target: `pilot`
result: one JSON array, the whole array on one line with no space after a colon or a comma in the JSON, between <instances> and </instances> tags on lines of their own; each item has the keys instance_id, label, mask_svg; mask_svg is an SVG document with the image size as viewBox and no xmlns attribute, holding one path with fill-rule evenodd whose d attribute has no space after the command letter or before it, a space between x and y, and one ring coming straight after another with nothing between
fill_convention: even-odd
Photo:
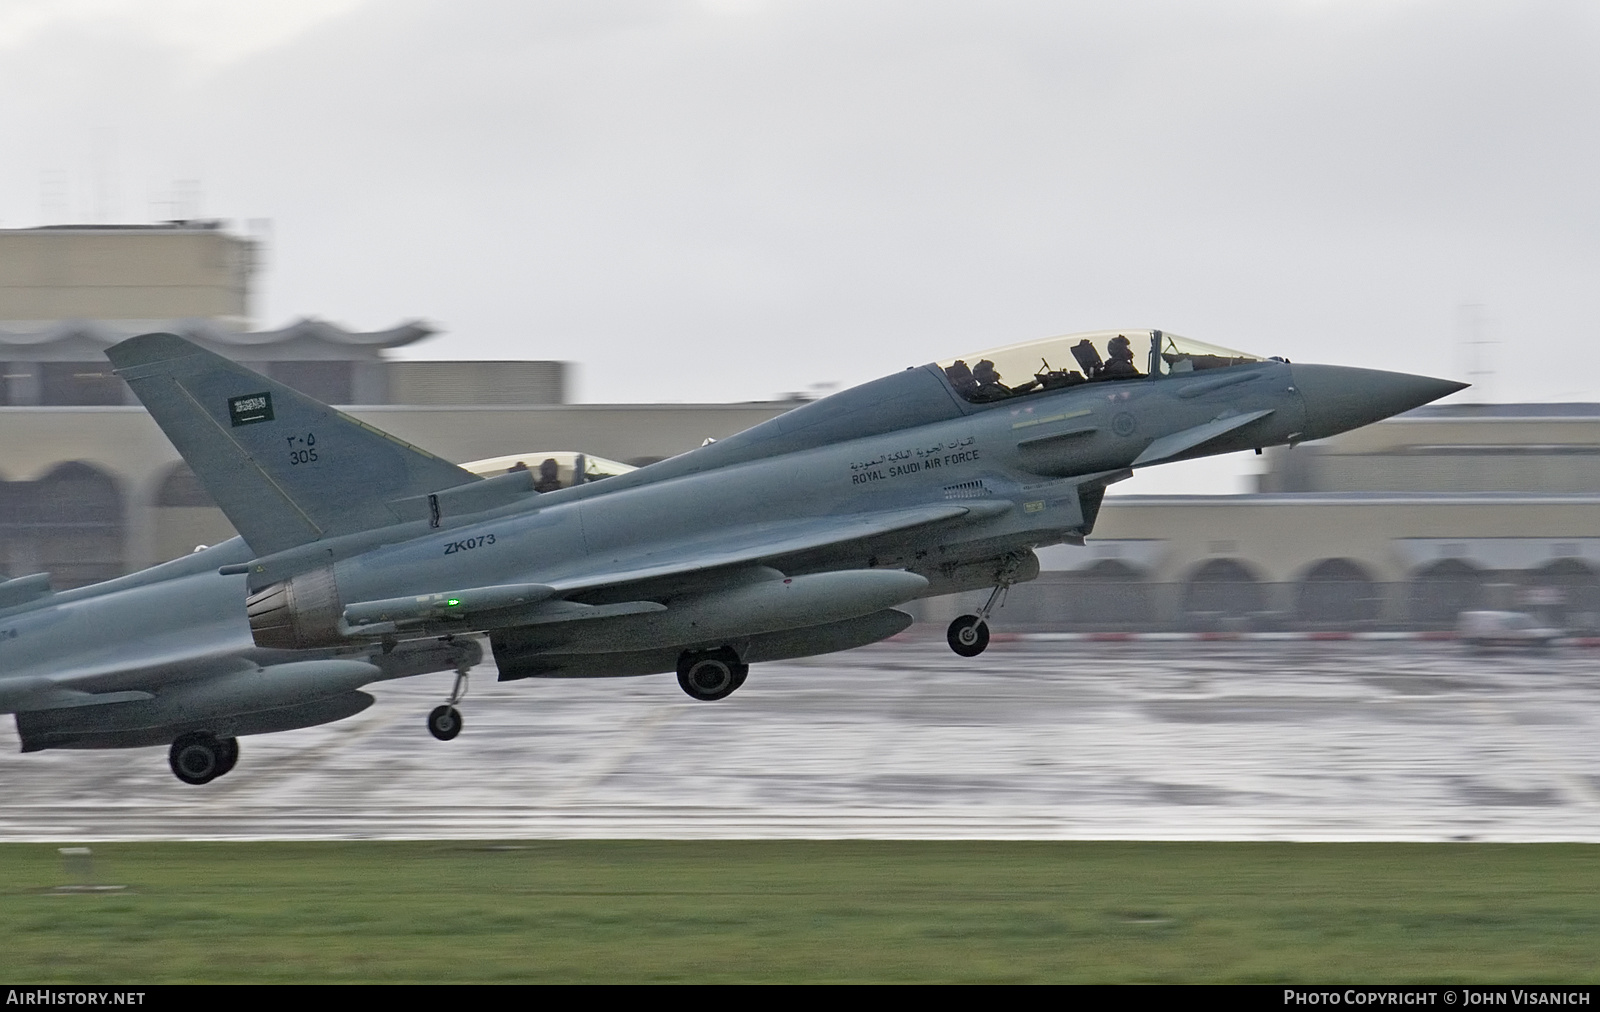
<instances>
[{"instance_id":1,"label":"pilot","mask_svg":"<svg viewBox=\"0 0 1600 1012\"><path fill-rule=\"evenodd\" d=\"M1134 363L1134 356L1129 339L1121 334L1108 342L1108 357L1100 372L1101 376L1107 378L1126 378L1137 377L1141 375Z\"/></svg>"},{"instance_id":2,"label":"pilot","mask_svg":"<svg viewBox=\"0 0 1600 1012\"><path fill-rule=\"evenodd\" d=\"M1000 376L991 360L985 359L979 361L972 371L977 387L975 394L971 399L988 401L1001 399L1011 394L1011 390L1000 382Z\"/></svg>"},{"instance_id":3,"label":"pilot","mask_svg":"<svg viewBox=\"0 0 1600 1012\"><path fill-rule=\"evenodd\" d=\"M555 458L548 458L539 465L539 477L534 487L536 492L544 493L558 490L562 487L558 475L559 466Z\"/></svg>"}]
</instances>

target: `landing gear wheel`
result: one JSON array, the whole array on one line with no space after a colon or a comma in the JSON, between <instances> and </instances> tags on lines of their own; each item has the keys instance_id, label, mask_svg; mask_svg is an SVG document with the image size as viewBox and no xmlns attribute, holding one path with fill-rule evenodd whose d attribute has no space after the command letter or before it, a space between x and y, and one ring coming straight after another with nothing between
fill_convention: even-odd
<instances>
[{"instance_id":1,"label":"landing gear wheel","mask_svg":"<svg viewBox=\"0 0 1600 1012\"><path fill-rule=\"evenodd\" d=\"M951 649L957 654L964 657L976 657L985 650L990 640L990 633L986 622L980 617L973 615L965 615L957 618L949 626L947 632L947 641Z\"/></svg>"},{"instance_id":2,"label":"landing gear wheel","mask_svg":"<svg viewBox=\"0 0 1600 1012\"><path fill-rule=\"evenodd\" d=\"M224 739L220 739L218 743L222 752L222 764L215 777L221 777L232 771L237 763L240 753L240 749L237 738L232 737Z\"/></svg>"},{"instance_id":3,"label":"landing gear wheel","mask_svg":"<svg viewBox=\"0 0 1600 1012\"><path fill-rule=\"evenodd\" d=\"M437 739L443 741L450 741L459 734L463 725L462 716L455 706L466 696L469 668L462 667L457 669L453 688L445 704L438 706L431 711L427 720L428 731Z\"/></svg>"},{"instance_id":4,"label":"landing gear wheel","mask_svg":"<svg viewBox=\"0 0 1600 1012\"><path fill-rule=\"evenodd\" d=\"M211 734L204 732L192 732L180 736L173 742L169 754L169 764L176 777L187 784L198 785L207 783L226 772L232 765L226 761L229 750ZM236 762L237 751L235 747L232 753Z\"/></svg>"},{"instance_id":5,"label":"landing gear wheel","mask_svg":"<svg viewBox=\"0 0 1600 1012\"><path fill-rule=\"evenodd\" d=\"M686 652L680 656L677 671L679 684L685 693L697 700L712 701L723 699L742 685L748 673L748 665L741 663L737 653L730 648L724 647L708 651Z\"/></svg>"},{"instance_id":6,"label":"landing gear wheel","mask_svg":"<svg viewBox=\"0 0 1600 1012\"><path fill-rule=\"evenodd\" d=\"M448 704L439 706L432 710L427 720L428 731L438 740L445 741L453 739L460 733L463 723L460 712Z\"/></svg>"}]
</instances>

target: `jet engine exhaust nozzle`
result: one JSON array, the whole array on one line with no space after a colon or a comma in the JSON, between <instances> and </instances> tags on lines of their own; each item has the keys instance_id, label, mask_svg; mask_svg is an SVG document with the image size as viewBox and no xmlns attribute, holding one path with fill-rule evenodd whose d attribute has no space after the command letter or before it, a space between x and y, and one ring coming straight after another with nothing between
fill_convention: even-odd
<instances>
[{"instance_id":1,"label":"jet engine exhaust nozzle","mask_svg":"<svg viewBox=\"0 0 1600 1012\"><path fill-rule=\"evenodd\" d=\"M332 567L300 574L267 587L247 597L246 608L252 636L258 646L271 649L306 649L344 645L348 642L340 633L338 625L343 610Z\"/></svg>"}]
</instances>

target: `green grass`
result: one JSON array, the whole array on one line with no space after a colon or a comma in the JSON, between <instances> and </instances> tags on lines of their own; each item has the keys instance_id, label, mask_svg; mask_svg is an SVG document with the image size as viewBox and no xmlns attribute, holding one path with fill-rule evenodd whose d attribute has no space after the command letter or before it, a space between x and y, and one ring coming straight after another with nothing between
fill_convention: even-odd
<instances>
[{"instance_id":1,"label":"green grass","mask_svg":"<svg viewBox=\"0 0 1600 1012\"><path fill-rule=\"evenodd\" d=\"M0 845L0 980L29 983L591 981L1563 982L1600 980L1600 845L626 841L527 841L500 843L403 842L95 844L95 878L127 890L100 894L59 894L67 877L55 845Z\"/></svg>"}]
</instances>

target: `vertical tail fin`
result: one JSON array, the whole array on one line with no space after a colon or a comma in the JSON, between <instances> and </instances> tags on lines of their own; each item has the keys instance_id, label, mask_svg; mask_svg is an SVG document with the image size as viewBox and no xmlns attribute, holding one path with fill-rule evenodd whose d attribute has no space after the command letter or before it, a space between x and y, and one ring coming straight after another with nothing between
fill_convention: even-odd
<instances>
[{"instance_id":1,"label":"vertical tail fin","mask_svg":"<svg viewBox=\"0 0 1600 1012\"><path fill-rule=\"evenodd\" d=\"M264 555L323 538L394 524L398 519L386 504L396 499L426 494L481 479L465 470L173 334L155 333L131 338L107 349L107 356L252 549Z\"/></svg>"}]
</instances>

